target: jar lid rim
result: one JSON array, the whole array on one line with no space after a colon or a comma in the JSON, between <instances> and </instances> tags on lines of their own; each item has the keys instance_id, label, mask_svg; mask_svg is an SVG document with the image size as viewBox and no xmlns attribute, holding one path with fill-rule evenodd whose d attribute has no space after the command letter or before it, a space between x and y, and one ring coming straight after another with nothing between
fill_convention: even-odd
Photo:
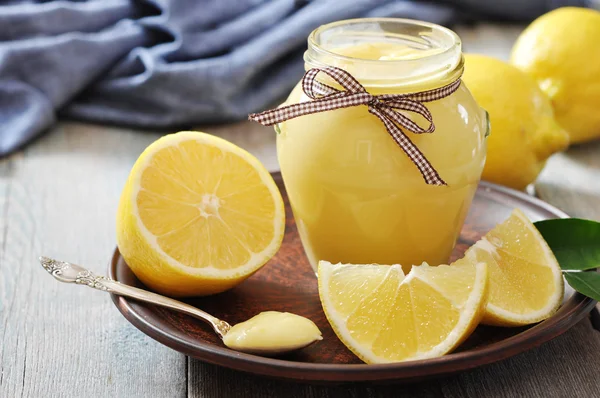
<instances>
[{"instance_id":1,"label":"jar lid rim","mask_svg":"<svg viewBox=\"0 0 600 398\"><path fill-rule=\"evenodd\" d=\"M363 24L388 23L392 23L416 26L420 26L426 28L437 31L446 35L453 40L452 45L446 47L442 54L451 51L457 47L461 50L462 44L460 37L452 30L441 25L425 21L405 18L395 18L373 17L371 18L361 18L347 19L333 22L322 25L313 30L308 37L308 45L313 47L317 52L322 52L340 59L345 59L349 61L371 63L404 63L408 60L378 60L359 58L343 55L329 50L325 48L318 42L317 37L324 32L333 28L344 26ZM423 58L417 58L417 60L421 59L432 56L426 54Z\"/></svg>"},{"instance_id":2,"label":"jar lid rim","mask_svg":"<svg viewBox=\"0 0 600 398\"><path fill-rule=\"evenodd\" d=\"M454 76L460 76L463 67L462 44L458 35L450 29L430 22L400 18L361 18L337 21L323 25L312 31L308 38L308 48L304 55L304 59L308 67L318 67L337 66L346 69L344 65L349 66L355 71L361 70L355 77L366 82L373 76L381 83L391 80L396 84L400 82ZM338 53L334 49L344 47L343 42L347 38L350 43L370 42L380 37L387 42L395 41L412 46L416 49L440 49L434 53L423 51L422 57L417 54L410 59L373 59L354 57ZM403 74L399 76L397 70L402 70Z\"/></svg>"}]
</instances>

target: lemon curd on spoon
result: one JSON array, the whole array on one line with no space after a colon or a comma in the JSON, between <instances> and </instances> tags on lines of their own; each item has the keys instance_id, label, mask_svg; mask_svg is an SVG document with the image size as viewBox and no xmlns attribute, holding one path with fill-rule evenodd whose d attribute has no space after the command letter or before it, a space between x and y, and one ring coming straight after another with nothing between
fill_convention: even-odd
<instances>
[{"instance_id":1,"label":"lemon curd on spoon","mask_svg":"<svg viewBox=\"0 0 600 398\"><path fill-rule=\"evenodd\" d=\"M265 311L246 321L235 325L224 336L223 341L226 346L235 350L262 355L272 354L279 351L286 352L302 348L314 342L322 339L322 334L316 325L309 319L292 313L273 311Z\"/></svg>"}]
</instances>

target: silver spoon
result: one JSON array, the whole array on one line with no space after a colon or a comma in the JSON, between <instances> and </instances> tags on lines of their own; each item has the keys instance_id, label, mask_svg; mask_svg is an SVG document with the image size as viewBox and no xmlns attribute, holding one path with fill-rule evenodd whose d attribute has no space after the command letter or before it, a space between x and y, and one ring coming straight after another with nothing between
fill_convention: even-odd
<instances>
[{"instance_id":1,"label":"silver spoon","mask_svg":"<svg viewBox=\"0 0 600 398\"><path fill-rule=\"evenodd\" d=\"M247 321L234 326L195 307L173 299L141 289L129 286L113 280L107 277L97 275L78 265L41 256L39 260L42 266L56 279L62 282L84 285L106 292L135 299L171 309L191 316L209 323L217 334L229 348L239 351L266 356L272 356L301 349L321 339L321 333L312 321L294 314L284 313L276 313L284 316L279 328L271 321L268 328L253 328L250 323L253 319L258 318L261 314ZM269 337L261 339L269 344L253 343L244 339L249 333L268 333ZM298 328L290 329L286 322L293 319L311 333L298 337ZM225 338L230 331L236 334L236 339L229 339ZM272 335L274 330L281 332L279 336ZM281 342L277 344L277 337L284 337ZM288 338L296 332L296 338L290 339ZM250 327L243 329L247 323Z\"/></svg>"}]
</instances>

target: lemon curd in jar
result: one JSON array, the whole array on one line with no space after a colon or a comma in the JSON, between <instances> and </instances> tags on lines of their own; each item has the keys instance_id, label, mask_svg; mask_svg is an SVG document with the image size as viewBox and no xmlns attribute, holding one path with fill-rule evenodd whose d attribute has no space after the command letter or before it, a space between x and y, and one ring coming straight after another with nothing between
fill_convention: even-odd
<instances>
[{"instance_id":1,"label":"lemon curd in jar","mask_svg":"<svg viewBox=\"0 0 600 398\"><path fill-rule=\"evenodd\" d=\"M433 116L435 131L429 134L416 134L403 130L414 144L420 149L448 186L427 185L417 168L388 133L380 119L369 113L364 105L307 115L281 123L278 127L277 147L279 163L304 248L314 269L320 259L331 262L401 264L407 272L412 265L425 261L433 265L447 262L460 232L481 175L485 159L485 138L488 132L487 114L477 104L463 83L456 92L447 97L425 104ZM371 94L401 94L428 90L444 86L461 76L463 65L460 41L452 31L433 24L399 19L364 19L338 22L320 27L309 36L309 49L305 54L306 68L333 66L349 71ZM303 93L300 82L293 90L285 104L291 104L311 100ZM422 127L427 127L426 121L416 113L403 112Z\"/></svg>"}]
</instances>

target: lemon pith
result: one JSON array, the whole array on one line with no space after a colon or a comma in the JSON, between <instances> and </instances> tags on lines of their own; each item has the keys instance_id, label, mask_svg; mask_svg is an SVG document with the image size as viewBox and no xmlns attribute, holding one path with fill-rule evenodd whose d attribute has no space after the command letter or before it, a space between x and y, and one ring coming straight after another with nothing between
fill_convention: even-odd
<instances>
[{"instance_id":1,"label":"lemon pith","mask_svg":"<svg viewBox=\"0 0 600 398\"><path fill-rule=\"evenodd\" d=\"M431 267L425 264L413 267L410 273L405 277L400 266L335 264L321 261L319 265L319 292L324 311L333 329L342 342L361 359L368 363L385 363L436 357L450 352L472 333L482 316L486 303L488 280L486 263Z\"/></svg>"},{"instance_id":2,"label":"lemon pith","mask_svg":"<svg viewBox=\"0 0 600 398\"><path fill-rule=\"evenodd\" d=\"M206 295L223 291L244 280L268 261L280 247L285 225L285 216L282 198L275 183L269 173L259 161L247 152L223 139L199 132L182 132L162 137L147 148L135 163L122 193L117 216L117 241L122 256L139 279L154 290L174 296Z\"/></svg>"}]
</instances>

